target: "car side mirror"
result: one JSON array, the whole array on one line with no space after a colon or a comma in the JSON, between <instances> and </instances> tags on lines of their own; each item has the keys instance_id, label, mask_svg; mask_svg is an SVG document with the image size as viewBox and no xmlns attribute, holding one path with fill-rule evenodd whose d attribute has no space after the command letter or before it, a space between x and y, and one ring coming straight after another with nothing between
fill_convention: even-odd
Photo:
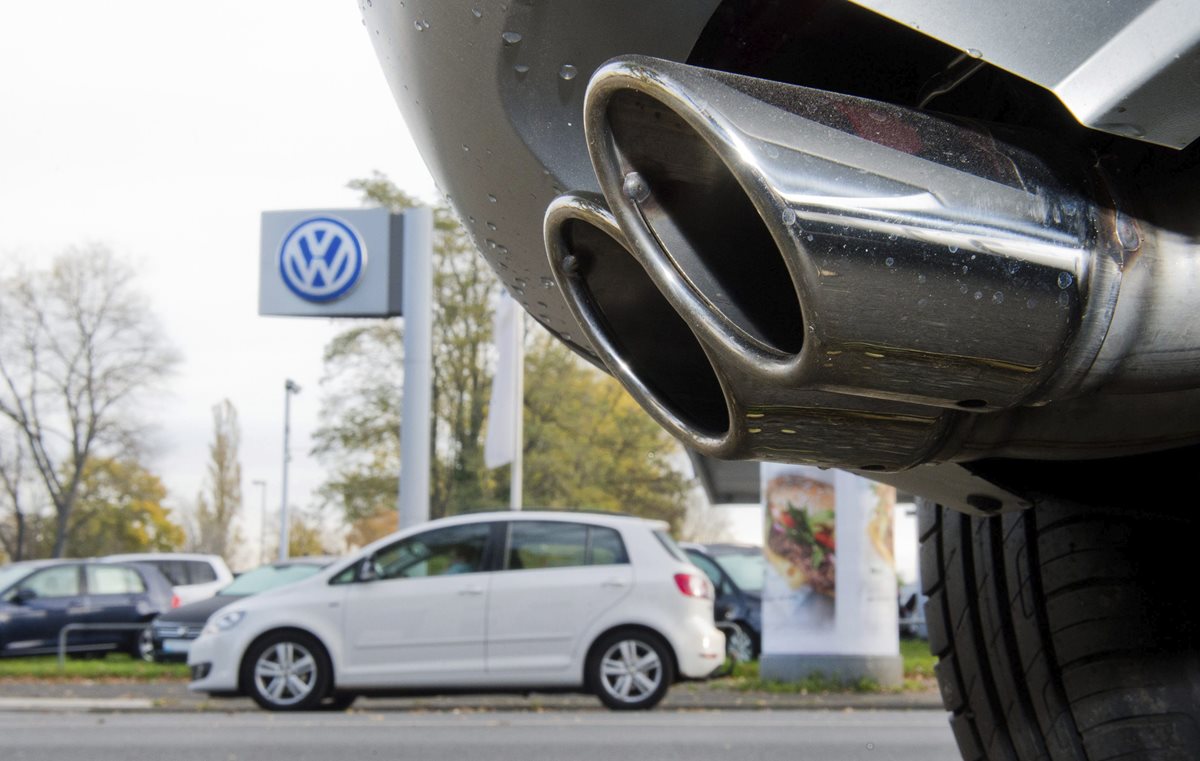
<instances>
[{"instance_id":1,"label":"car side mirror","mask_svg":"<svg viewBox=\"0 0 1200 761\"><path fill-rule=\"evenodd\" d=\"M19 588L15 593L11 599L14 604L21 605L27 604L38 597L36 591L30 588Z\"/></svg>"},{"instance_id":2,"label":"car side mirror","mask_svg":"<svg viewBox=\"0 0 1200 761\"><path fill-rule=\"evenodd\" d=\"M368 582L376 580L378 577L375 566L373 556L369 556L361 561L358 571L357 578L358 582Z\"/></svg>"}]
</instances>

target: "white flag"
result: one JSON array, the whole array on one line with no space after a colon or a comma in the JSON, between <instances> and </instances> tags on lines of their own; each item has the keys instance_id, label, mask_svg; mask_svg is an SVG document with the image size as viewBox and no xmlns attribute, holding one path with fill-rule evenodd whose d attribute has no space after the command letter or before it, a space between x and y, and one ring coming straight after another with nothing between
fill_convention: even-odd
<instances>
[{"instance_id":1,"label":"white flag","mask_svg":"<svg viewBox=\"0 0 1200 761\"><path fill-rule=\"evenodd\" d=\"M506 291L502 290L493 317L493 339L497 349L498 355L489 408L484 456L486 468L495 468L513 462L515 455L515 441L518 411L521 403L517 388L519 363L521 359L521 347L516 345L518 333L514 324L520 315L520 308Z\"/></svg>"}]
</instances>

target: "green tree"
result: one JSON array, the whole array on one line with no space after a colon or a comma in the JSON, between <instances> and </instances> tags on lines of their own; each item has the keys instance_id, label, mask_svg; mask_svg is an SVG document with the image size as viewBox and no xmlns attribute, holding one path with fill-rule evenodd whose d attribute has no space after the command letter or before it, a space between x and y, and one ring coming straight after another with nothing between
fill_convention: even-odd
<instances>
[{"instance_id":1,"label":"green tree","mask_svg":"<svg viewBox=\"0 0 1200 761\"><path fill-rule=\"evenodd\" d=\"M6 419L27 457L28 470L37 481L52 511L52 557L61 556L66 550L85 471L92 457L127 457L138 434L137 408L146 393L163 379L178 359L163 337L143 295L135 287L133 270L103 247L93 246L64 252L45 270L21 270L0 280L0 419Z\"/></svg>"},{"instance_id":2,"label":"green tree","mask_svg":"<svg viewBox=\"0 0 1200 761\"><path fill-rule=\"evenodd\" d=\"M78 557L91 557L125 552L174 551L182 547L185 537L183 528L171 519L170 512L162 503L168 493L159 478L135 461L92 457L84 471L79 497L69 530L69 554Z\"/></svg>"},{"instance_id":3,"label":"green tree","mask_svg":"<svg viewBox=\"0 0 1200 761\"><path fill-rule=\"evenodd\" d=\"M678 445L649 419L617 384L547 335L527 333L525 420L525 503L533 505L619 510L679 522L684 512L686 481L670 464L679 452ZM500 286L448 209L435 210L433 362L434 436L431 481L431 517L503 506L508 502L507 468L490 471L483 465L483 439L492 374L491 298ZM393 321L359 325L338 335L326 348L321 427L316 434L316 454L335 470L321 491L327 502L341 508L351 526L349 541L359 545L395 528L404 342L400 327ZM379 173L369 179L353 181L350 186L363 192L364 201L400 211L416 203Z\"/></svg>"},{"instance_id":4,"label":"green tree","mask_svg":"<svg viewBox=\"0 0 1200 761\"><path fill-rule=\"evenodd\" d=\"M498 286L494 275L478 257L470 240L448 207L434 208L433 427L434 434L430 500L432 517L503 504L503 496L494 495L493 481L482 465L482 434L491 379L491 296ZM376 517L396 508L403 367L403 332L396 322L370 322L342 332L326 347L322 424L315 434L315 454L335 472L322 489L324 500L343 509L350 523L387 524ZM352 181L348 186L361 192L364 202L400 212L419 203L377 172L370 178Z\"/></svg>"},{"instance_id":5,"label":"green tree","mask_svg":"<svg viewBox=\"0 0 1200 761\"><path fill-rule=\"evenodd\" d=\"M240 540L235 523L242 506L241 469L239 456L240 430L236 409L230 400L226 399L213 407L213 440L209 447L209 460L204 488L197 497L191 546L192 550L228 557Z\"/></svg>"}]
</instances>

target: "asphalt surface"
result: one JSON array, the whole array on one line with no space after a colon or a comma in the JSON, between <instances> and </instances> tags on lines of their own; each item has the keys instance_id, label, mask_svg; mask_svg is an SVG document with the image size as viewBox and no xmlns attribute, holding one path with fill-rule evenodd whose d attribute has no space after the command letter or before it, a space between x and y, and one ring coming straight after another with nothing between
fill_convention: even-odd
<instances>
[{"instance_id":1,"label":"asphalt surface","mask_svg":"<svg viewBox=\"0 0 1200 761\"><path fill-rule=\"evenodd\" d=\"M153 682L16 680L0 680L0 711L91 710L100 712L138 710L171 711L261 712L248 698L212 699L202 694L190 693L183 682L171 680ZM661 706L661 710L781 710L804 709L827 710L940 710L942 705L936 690L898 693L826 693L814 694L750 692L720 688L714 682L678 684L672 688ZM394 712L406 711L605 711L595 696L572 694L534 694L530 695L469 695L405 698L364 698L355 703L355 710Z\"/></svg>"},{"instance_id":2,"label":"asphalt surface","mask_svg":"<svg viewBox=\"0 0 1200 761\"><path fill-rule=\"evenodd\" d=\"M261 713L0 713L0 735L4 761L146 761L202 759L316 761L381 758L420 761L537 761L641 759L703 761L710 759L749 761L959 761L945 716L941 711L654 711L642 713L582 712L381 712L356 710L348 713L285 715Z\"/></svg>"}]
</instances>

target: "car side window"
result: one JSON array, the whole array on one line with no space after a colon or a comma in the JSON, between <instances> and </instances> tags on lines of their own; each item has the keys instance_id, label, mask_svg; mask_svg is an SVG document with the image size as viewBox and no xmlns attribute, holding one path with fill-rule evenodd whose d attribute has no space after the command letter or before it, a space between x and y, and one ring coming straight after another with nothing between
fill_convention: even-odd
<instances>
[{"instance_id":1,"label":"car side window","mask_svg":"<svg viewBox=\"0 0 1200 761\"><path fill-rule=\"evenodd\" d=\"M130 568L120 566L98 565L88 565L86 569L87 586L89 594L103 595L110 594L137 594L144 593L146 589L144 582L139 574Z\"/></svg>"},{"instance_id":2,"label":"car side window","mask_svg":"<svg viewBox=\"0 0 1200 761\"><path fill-rule=\"evenodd\" d=\"M217 580L216 574L212 567L209 563L201 561L186 561L188 583L193 584L209 583Z\"/></svg>"},{"instance_id":3,"label":"car side window","mask_svg":"<svg viewBox=\"0 0 1200 761\"><path fill-rule=\"evenodd\" d=\"M589 542L588 565L599 565L627 564L629 560L624 544L619 532L614 529L603 527L594 526L589 528Z\"/></svg>"},{"instance_id":4,"label":"car side window","mask_svg":"<svg viewBox=\"0 0 1200 761\"><path fill-rule=\"evenodd\" d=\"M53 567L42 570L30 576L19 585L20 589L33 591L40 598L57 598L79 596L81 592L78 566L71 565Z\"/></svg>"},{"instance_id":5,"label":"car side window","mask_svg":"<svg viewBox=\"0 0 1200 761\"><path fill-rule=\"evenodd\" d=\"M624 564L629 562L625 547L618 531L610 528L560 521L514 521L509 524L508 550L505 561L505 570L523 570L601 565Z\"/></svg>"},{"instance_id":6,"label":"car side window","mask_svg":"<svg viewBox=\"0 0 1200 761\"><path fill-rule=\"evenodd\" d=\"M380 579L415 578L480 572L483 568L484 553L491 530L491 523L483 523L448 527L412 536L380 550L372 556L376 577Z\"/></svg>"},{"instance_id":7,"label":"car side window","mask_svg":"<svg viewBox=\"0 0 1200 761\"><path fill-rule=\"evenodd\" d=\"M188 584L185 566L181 561L167 560L155 560L153 561L143 561L155 566L170 583L173 586L182 586Z\"/></svg>"},{"instance_id":8,"label":"car side window","mask_svg":"<svg viewBox=\"0 0 1200 761\"><path fill-rule=\"evenodd\" d=\"M724 577L713 561L703 555L696 553L688 552L688 557L691 562L702 570L712 583L715 589L719 590L723 594L730 591L728 585L725 581Z\"/></svg>"},{"instance_id":9,"label":"car side window","mask_svg":"<svg viewBox=\"0 0 1200 761\"><path fill-rule=\"evenodd\" d=\"M507 570L521 570L568 567L586 565L588 527L582 524L562 522L516 521L510 523L510 530L506 566Z\"/></svg>"}]
</instances>

